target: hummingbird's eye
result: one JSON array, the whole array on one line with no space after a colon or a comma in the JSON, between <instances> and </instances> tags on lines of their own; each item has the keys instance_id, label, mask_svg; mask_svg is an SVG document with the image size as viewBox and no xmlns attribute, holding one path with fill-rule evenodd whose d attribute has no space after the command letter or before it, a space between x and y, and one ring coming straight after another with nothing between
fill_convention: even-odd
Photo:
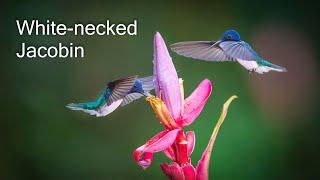
<instances>
[{"instance_id":1,"label":"hummingbird's eye","mask_svg":"<svg viewBox=\"0 0 320 180\"><path fill-rule=\"evenodd\" d=\"M227 37L227 39L231 40L232 39L232 35L228 34Z\"/></svg>"}]
</instances>

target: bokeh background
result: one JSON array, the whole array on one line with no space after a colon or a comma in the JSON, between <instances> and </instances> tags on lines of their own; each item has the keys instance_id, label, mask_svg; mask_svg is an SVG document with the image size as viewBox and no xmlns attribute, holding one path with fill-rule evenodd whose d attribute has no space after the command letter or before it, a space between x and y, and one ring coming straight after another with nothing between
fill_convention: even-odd
<instances>
[{"instance_id":1,"label":"bokeh background","mask_svg":"<svg viewBox=\"0 0 320 180\"><path fill-rule=\"evenodd\" d=\"M316 4L308 3L304 1L234 1L236 0L203 2L189 1L75 1L46 1L10 0L1 4L1 72L0 171L0 179L165 179L158 164L168 161L163 154L156 154L152 166L145 171L136 165L132 157L133 150L162 129L150 108L144 100L140 100L126 107L119 109L107 117L97 118L80 112L70 111L64 107L67 103L94 99L108 81L121 76L136 74L143 76L152 74L152 39L155 31L160 31L167 43L190 40L213 40L219 38L223 31L232 28L239 31L243 39L250 43L262 56L274 63L287 67L289 73L277 73L273 72L263 75L250 74L236 63L219 63L201 62L179 56L170 52L179 74L185 81L185 91L187 96L204 77L212 80L214 87L213 93L202 113L195 123L186 129L195 130L197 140L192 162L196 164L206 146L224 101L233 94L240 96L231 106L228 116L217 138L210 166L210 179L316 179L320 177L319 154L320 113L319 108L319 48L318 18ZM48 19L69 24L77 22L96 23L109 19L114 22L130 22L134 19L138 19L138 36L19 36L14 19L38 19L44 21ZM26 59L20 60L14 56L22 42L37 45L48 45L60 42L80 44L86 47L86 56L82 59Z\"/></svg>"}]
</instances>

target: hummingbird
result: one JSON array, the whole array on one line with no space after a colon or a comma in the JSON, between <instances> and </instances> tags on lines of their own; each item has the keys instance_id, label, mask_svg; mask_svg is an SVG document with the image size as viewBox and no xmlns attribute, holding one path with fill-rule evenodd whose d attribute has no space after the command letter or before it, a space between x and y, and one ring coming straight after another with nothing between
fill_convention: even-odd
<instances>
[{"instance_id":1,"label":"hummingbird","mask_svg":"<svg viewBox=\"0 0 320 180\"><path fill-rule=\"evenodd\" d=\"M95 101L79 103L69 103L66 107L72 110L80 110L85 112L91 115L94 115L98 117L106 116L112 112L120 106L124 106L144 96L153 96L149 93L154 89L153 76L151 76L140 78L136 75L123 78L117 79L108 83L106 87L102 93L98 97Z\"/></svg>"},{"instance_id":2,"label":"hummingbird","mask_svg":"<svg viewBox=\"0 0 320 180\"><path fill-rule=\"evenodd\" d=\"M273 64L266 60L260 57L253 49L249 44L244 41L242 41L238 32L234 30L226 30L218 41L193 41L179 42L171 45L171 49L178 54L183 56L206 61L235 61L237 62L250 72L255 72L261 74L271 71L283 72L287 72L287 69L278 65Z\"/></svg>"}]
</instances>

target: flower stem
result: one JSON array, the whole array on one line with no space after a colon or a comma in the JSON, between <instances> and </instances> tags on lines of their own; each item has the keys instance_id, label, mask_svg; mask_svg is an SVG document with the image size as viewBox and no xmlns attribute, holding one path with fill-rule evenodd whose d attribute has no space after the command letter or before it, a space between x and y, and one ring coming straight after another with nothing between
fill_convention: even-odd
<instances>
[{"instance_id":1,"label":"flower stem","mask_svg":"<svg viewBox=\"0 0 320 180\"><path fill-rule=\"evenodd\" d=\"M186 163L190 163L190 158L188 157L187 148L187 142L186 137L182 129L178 134L176 140L176 159L179 164L182 165Z\"/></svg>"}]
</instances>

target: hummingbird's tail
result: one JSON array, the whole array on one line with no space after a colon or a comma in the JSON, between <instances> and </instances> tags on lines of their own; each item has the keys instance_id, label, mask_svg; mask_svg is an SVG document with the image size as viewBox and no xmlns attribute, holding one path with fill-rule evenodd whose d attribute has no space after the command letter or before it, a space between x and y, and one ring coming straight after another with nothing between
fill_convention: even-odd
<instances>
[{"instance_id":1,"label":"hummingbird's tail","mask_svg":"<svg viewBox=\"0 0 320 180\"><path fill-rule=\"evenodd\" d=\"M82 111L91 115L98 117L106 116L107 115L114 111L117 107L121 104L122 100L118 101L117 101L108 106L109 105L105 104L100 107L96 109L94 109L90 107L90 103L71 103L65 106L68 108L72 110L77 110ZM92 105L95 102L91 102Z\"/></svg>"},{"instance_id":2,"label":"hummingbird's tail","mask_svg":"<svg viewBox=\"0 0 320 180\"><path fill-rule=\"evenodd\" d=\"M266 60L262 60L261 64L264 66L265 66L270 70L276 71L279 72L287 72L288 70L284 67L274 64L273 64Z\"/></svg>"},{"instance_id":3,"label":"hummingbird's tail","mask_svg":"<svg viewBox=\"0 0 320 180\"><path fill-rule=\"evenodd\" d=\"M66 107L72 110L81 110L85 109L85 107L83 103L69 103L71 104L67 104Z\"/></svg>"},{"instance_id":4,"label":"hummingbird's tail","mask_svg":"<svg viewBox=\"0 0 320 180\"><path fill-rule=\"evenodd\" d=\"M65 106L68 108L72 110L93 110L99 108L99 104L98 103L93 101L94 102L90 102L76 103L71 103Z\"/></svg>"},{"instance_id":5,"label":"hummingbird's tail","mask_svg":"<svg viewBox=\"0 0 320 180\"><path fill-rule=\"evenodd\" d=\"M97 111L88 109L86 105L84 104L86 103L69 103L71 104L67 104L66 107L72 110L81 111L85 112L91 115L95 115L98 116L97 113L98 115Z\"/></svg>"}]
</instances>

